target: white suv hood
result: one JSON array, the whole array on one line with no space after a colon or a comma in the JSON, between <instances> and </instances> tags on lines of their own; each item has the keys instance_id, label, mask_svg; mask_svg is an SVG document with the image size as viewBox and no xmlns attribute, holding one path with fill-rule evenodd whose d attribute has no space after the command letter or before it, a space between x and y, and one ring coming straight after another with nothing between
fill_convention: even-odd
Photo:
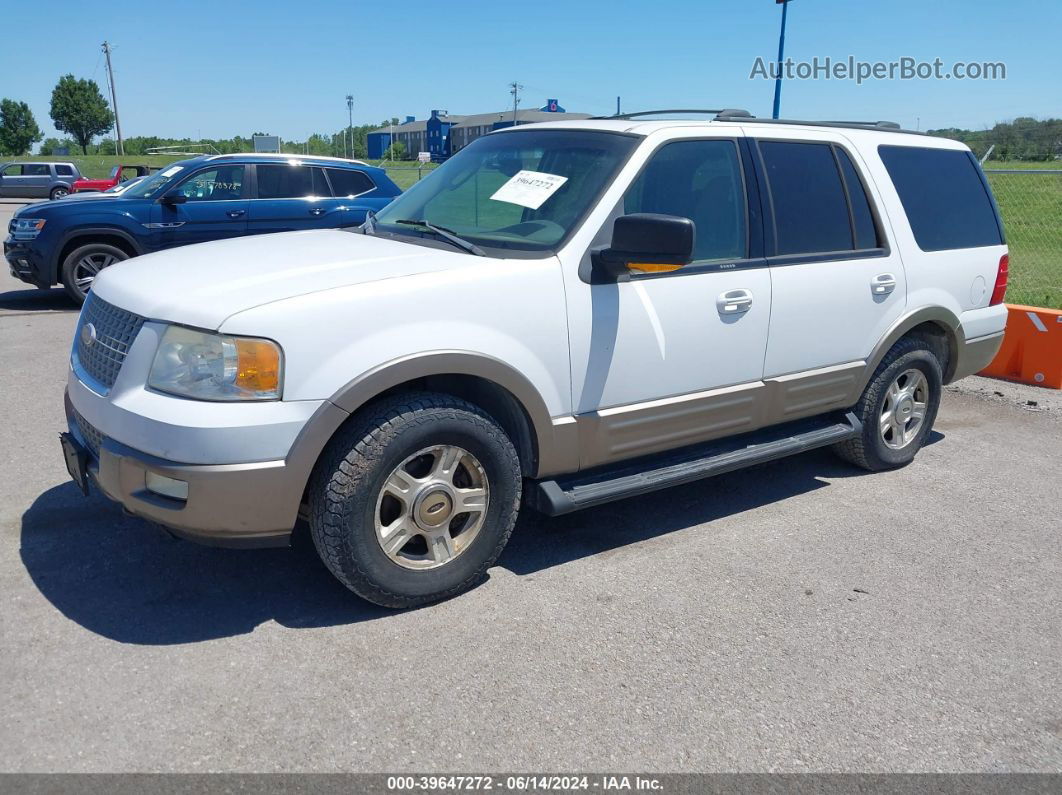
<instances>
[{"instance_id":1,"label":"white suv hood","mask_svg":"<svg viewBox=\"0 0 1062 795\"><path fill-rule=\"evenodd\" d=\"M297 232L252 236L181 247L131 259L106 269L96 279L91 290L106 302L151 319L216 330L231 315L263 304L323 290L473 264L475 257L388 239L335 230L310 230Z\"/></svg>"}]
</instances>

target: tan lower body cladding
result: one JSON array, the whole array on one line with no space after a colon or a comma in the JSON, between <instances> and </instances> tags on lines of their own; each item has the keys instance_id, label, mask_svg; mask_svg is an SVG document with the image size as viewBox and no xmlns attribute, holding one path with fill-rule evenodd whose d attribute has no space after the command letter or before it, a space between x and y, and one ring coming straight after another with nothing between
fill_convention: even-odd
<instances>
[{"instance_id":1,"label":"tan lower body cladding","mask_svg":"<svg viewBox=\"0 0 1062 795\"><path fill-rule=\"evenodd\" d=\"M604 409L577 416L581 469L751 431L772 425L850 407L857 402L867 366L866 362L860 361L847 364L711 390Z\"/></svg>"}]
</instances>

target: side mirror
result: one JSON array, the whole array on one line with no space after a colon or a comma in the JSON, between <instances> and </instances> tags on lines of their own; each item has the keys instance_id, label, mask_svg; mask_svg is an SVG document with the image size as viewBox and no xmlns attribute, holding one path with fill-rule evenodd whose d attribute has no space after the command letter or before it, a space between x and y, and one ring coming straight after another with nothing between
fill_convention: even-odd
<instances>
[{"instance_id":1,"label":"side mirror","mask_svg":"<svg viewBox=\"0 0 1062 795\"><path fill-rule=\"evenodd\" d=\"M187 203L187 196L177 191L171 191L161 197L160 202L166 205L177 205Z\"/></svg>"},{"instance_id":2,"label":"side mirror","mask_svg":"<svg viewBox=\"0 0 1062 795\"><path fill-rule=\"evenodd\" d=\"M695 241L695 224L691 219L678 216L648 213L637 213L621 216L615 220L611 245L592 252L592 280L595 284L629 280L631 272L659 273L677 270L692 261Z\"/></svg>"}]
</instances>

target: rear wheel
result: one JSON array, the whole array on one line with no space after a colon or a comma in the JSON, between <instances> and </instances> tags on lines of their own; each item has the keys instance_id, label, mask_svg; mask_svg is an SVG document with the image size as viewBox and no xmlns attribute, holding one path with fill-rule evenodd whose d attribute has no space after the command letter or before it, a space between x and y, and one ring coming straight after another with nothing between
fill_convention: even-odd
<instances>
[{"instance_id":1,"label":"rear wheel","mask_svg":"<svg viewBox=\"0 0 1062 795\"><path fill-rule=\"evenodd\" d=\"M68 295L79 304L83 303L95 278L102 269L128 258L126 253L117 247L100 243L92 243L77 248L69 254L63 262L61 280Z\"/></svg>"},{"instance_id":2,"label":"rear wheel","mask_svg":"<svg viewBox=\"0 0 1062 795\"><path fill-rule=\"evenodd\" d=\"M871 471L879 471L904 466L912 461L931 431L940 403L942 387L942 366L930 343L917 337L901 339L887 354L868 384L854 410L864 426L859 437L835 445L834 449L842 459Z\"/></svg>"},{"instance_id":3,"label":"rear wheel","mask_svg":"<svg viewBox=\"0 0 1062 795\"><path fill-rule=\"evenodd\" d=\"M480 581L506 545L517 515L522 483L516 450L500 426L481 409L453 396L432 393L398 395L369 407L331 442L316 467L309 491L311 533L322 560L337 578L362 598L387 607L411 607L444 599L467 590Z\"/></svg>"},{"instance_id":4,"label":"rear wheel","mask_svg":"<svg viewBox=\"0 0 1062 795\"><path fill-rule=\"evenodd\" d=\"M69 189L65 187L61 186L57 186L51 190L50 195L50 199L57 200L66 197L69 193Z\"/></svg>"}]
</instances>

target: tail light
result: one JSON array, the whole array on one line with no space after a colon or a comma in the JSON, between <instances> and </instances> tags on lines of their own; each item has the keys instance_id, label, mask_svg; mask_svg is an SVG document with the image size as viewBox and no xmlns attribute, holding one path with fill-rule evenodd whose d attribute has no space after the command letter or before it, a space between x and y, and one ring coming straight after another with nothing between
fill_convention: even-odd
<instances>
[{"instance_id":1,"label":"tail light","mask_svg":"<svg viewBox=\"0 0 1062 795\"><path fill-rule=\"evenodd\" d=\"M1000 259L994 288L991 297L990 306L1001 304L1004 299L1007 287L1009 266L1009 254L1004 254Z\"/></svg>"}]
</instances>

